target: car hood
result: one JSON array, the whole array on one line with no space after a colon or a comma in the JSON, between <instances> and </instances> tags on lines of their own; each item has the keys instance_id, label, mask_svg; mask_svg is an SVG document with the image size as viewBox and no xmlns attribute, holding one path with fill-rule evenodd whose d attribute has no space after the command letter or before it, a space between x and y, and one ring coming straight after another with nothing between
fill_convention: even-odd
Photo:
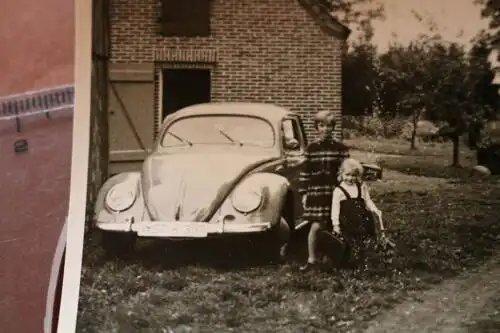
<instances>
[{"instance_id":1,"label":"car hood","mask_svg":"<svg viewBox=\"0 0 500 333\"><path fill-rule=\"evenodd\" d=\"M221 153L219 154L178 154L154 156L145 161L144 170L145 187L143 186L147 206L153 220L172 221L205 221L211 217L215 211L241 178L259 166L276 161L277 157L266 154L235 154Z\"/></svg>"}]
</instances>

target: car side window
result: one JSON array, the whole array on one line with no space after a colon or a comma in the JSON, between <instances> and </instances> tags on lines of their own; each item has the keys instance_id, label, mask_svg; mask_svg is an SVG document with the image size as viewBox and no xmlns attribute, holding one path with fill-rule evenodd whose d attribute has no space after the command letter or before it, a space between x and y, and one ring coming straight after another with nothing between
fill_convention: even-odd
<instances>
[{"instance_id":1,"label":"car side window","mask_svg":"<svg viewBox=\"0 0 500 333\"><path fill-rule=\"evenodd\" d=\"M300 125L296 119L285 119L282 123L283 146L285 150L292 151L300 151L303 146L302 137L300 129Z\"/></svg>"},{"instance_id":2,"label":"car side window","mask_svg":"<svg viewBox=\"0 0 500 333\"><path fill-rule=\"evenodd\" d=\"M302 144L304 148L308 145L308 142L304 126L302 119L301 120L300 115L297 119L297 123L298 129L301 139L301 144Z\"/></svg>"}]
</instances>

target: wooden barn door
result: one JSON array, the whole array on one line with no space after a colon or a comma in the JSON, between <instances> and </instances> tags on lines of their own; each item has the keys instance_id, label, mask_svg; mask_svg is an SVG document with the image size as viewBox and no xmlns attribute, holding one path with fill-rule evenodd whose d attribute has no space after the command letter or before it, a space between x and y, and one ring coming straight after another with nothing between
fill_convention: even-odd
<instances>
[{"instance_id":1,"label":"wooden barn door","mask_svg":"<svg viewBox=\"0 0 500 333\"><path fill-rule=\"evenodd\" d=\"M138 169L144 159L153 147L154 129L154 74L152 65L120 65L113 66L110 72L111 77L109 85L109 134L110 156L110 174Z\"/></svg>"}]
</instances>

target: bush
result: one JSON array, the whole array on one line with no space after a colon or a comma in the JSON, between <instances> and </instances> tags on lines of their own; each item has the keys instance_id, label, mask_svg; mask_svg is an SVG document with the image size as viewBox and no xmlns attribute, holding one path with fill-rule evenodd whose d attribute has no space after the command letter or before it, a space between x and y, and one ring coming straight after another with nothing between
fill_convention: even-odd
<instances>
[{"instance_id":1,"label":"bush","mask_svg":"<svg viewBox=\"0 0 500 333\"><path fill-rule=\"evenodd\" d=\"M437 124L427 120L420 120L417 124L416 134L417 140L425 142L445 142L446 138L438 135L439 128L446 124ZM405 140L410 141L411 139L413 128L413 123L410 121L403 126L402 132L400 138Z\"/></svg>"},{"instance_id":2,"label":"bush","mask_svg":"<svg viewBox=\"0 0 500 333\"><path fill-rule=\"evenodd\" d=\"M397 117L389 120L381 118L377 116L344 116L343 118L344 138L350 138L358 136L363 136L381 138L398 138L402 135L404 126L408 123L408 119L401 117Z\"/></svg>"},{"instance_id":3,"label":"bush","mask_svg":"<svg viewBox=\"0 0 500 333\"><path fill-rule=\"evenodd\" d=\"M413 127L413 123L410 117L404 117L400 116L390 119L384 119L377 116L343 116L343 139L350 139L360 137L395 139L401 139L407 141L411 140ZM417 141L446 142L445 138L440 137L436 135L441 124L435 124L426 120L420 120L417 125L417 129L416 133Z\"/></svg>"}]
</instances>

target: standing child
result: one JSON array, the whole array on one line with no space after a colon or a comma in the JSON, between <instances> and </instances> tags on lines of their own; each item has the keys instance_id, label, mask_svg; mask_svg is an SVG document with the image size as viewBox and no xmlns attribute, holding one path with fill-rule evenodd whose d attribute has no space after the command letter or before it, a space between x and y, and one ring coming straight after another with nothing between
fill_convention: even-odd
<instances>
[{"instance_id":1,"label":"standing child","mask_svg":"<svg viewBox=\"0 0 500 333\"><path fill-rule=\"evenodd\" d=\"M333 114L327 111L322 111L315 115L315 126L319 134L319 140L313 142L307 147L305 166L300 178L301 185L299 190L302 195L302 200L304 207L304 211L303 218L311 223L308 239L308 262L299 269L305 271L316 266L317 262L318 232L322 229L329 229L331 226L331 212L332 194L333 190L337 184L336 175L339 167L342 161L349 156L348 148L343 144L335 140L332 135L335 125Z\"/></svg>"},{"instance_id":2,"label":"standing child","mask_svg":"<svg viewBox=\"0 0 500 333\"><path fill-rule=\"evenodd\" d=\"M338 175L339 185L333 190L331 217L334 232L342 233L350 248L356 251L363 250L365 240L377 237L375 222L376 217L383 238L384 236L384 227L381 216L381 212L371 199L368 186L362 180L364 170L362 164L358 161L352 158L348 158L341 164Z\"/></svg>"}]
</instances>

